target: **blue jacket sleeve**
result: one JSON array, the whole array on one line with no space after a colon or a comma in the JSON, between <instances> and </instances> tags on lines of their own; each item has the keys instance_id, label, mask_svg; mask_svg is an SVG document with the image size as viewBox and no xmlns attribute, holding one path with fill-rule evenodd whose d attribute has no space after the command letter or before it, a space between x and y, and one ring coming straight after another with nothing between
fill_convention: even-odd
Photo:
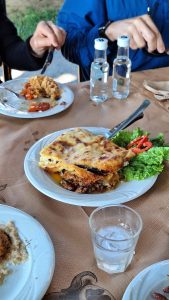
<instances>
[{"instance_id":1,"label":"blue jacket sleeve","mask_svg":"<svg viewBox=\"0 0 169 300\"><path fill-rule=\"evenodd\" d=\"M89 70L92 61L94 57L94 39L99 37L98 28L107 22L107 15L106 11L105 0L88 0L82 1L78 0L66 0L58 16L58 25L64 28L67 33L66 41L62 49L63 55L70 61L79 65L83 69ZM89 78L89 73L87 77Z\"/></svg>"}]
</instances>

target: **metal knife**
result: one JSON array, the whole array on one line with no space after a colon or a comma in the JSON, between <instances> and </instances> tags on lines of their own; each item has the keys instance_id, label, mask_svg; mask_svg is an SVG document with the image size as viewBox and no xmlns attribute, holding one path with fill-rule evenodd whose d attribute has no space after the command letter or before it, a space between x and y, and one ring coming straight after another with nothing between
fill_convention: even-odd
<instances>
[{"instance_id":1,"label":"metal knife","mask_svg":"<svg viewBox=\"0 0 169 300\"><path fill-rule=\"evenodd\" d=\"M44 64L42 69L40 73L41 75L44 74L47 68L51 63L53 58L54 51L54 47L52 46L51 46L48 51L48 53Z\"/></svg>"},{"instance_id":2,"label":"metal knife","mask_svg":"<svg viewBox=\"0 0 169 300\"><path fill-rule=\"evenodd\" d=\"M111 138L117 134L121 130L126 128L137 120L143 117L143 111L150 105L150 101L146 99L147 100L144 100L142 104L126 119L124 120L120 123L111 129L105 134L106 138Z\"/></svg>"}]
</instances>

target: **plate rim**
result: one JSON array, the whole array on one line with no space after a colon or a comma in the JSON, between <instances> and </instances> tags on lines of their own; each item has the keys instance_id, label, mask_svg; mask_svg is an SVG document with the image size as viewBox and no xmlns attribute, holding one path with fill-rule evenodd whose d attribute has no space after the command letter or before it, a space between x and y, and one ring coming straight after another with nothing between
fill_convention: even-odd
<instances>
[{"instance_id":1,"label":"plate rim","mask_svg":"<svg viewBox=\"0 0 169 300\"><path fill-rule=\"evenodd\" d=\"M101 195L104 195L106 199L106 195L111 196L112 192L116 193L117 191L116 189L104 193L92 194L81 194L73 192L67 190L62 187L58 187L63 189L63 193L70 193L66 197L72 196L73 200L68 199L70 200L69 201L65 201L62 197L58 196L58 193L47 191L39 186L37 182L35 183L34 184L34 179L29 169L29 164L27 164L27 161L30 154L36 147L46 139L48 139L53 136L57 134L57 136L66 131L71 130L75 128L79 128L96 131L105 131L105 132L109 130L108 128L100 127L96 127L78 126L80 127L76 127L68 128L56 131L45 136L33 144L26 154L24 161L24 171L27 178L30 183L39 191L43 194L51 198L56 201L59 201L65 203L79 206L94 207L102 206L103 204L98 203L102 201L99 199L104 197ZM144 180L144 182L147 181L151 180L150 184L147 187L144 191L145 192L138 193L136 197L134 196L130 196L127 200L123 201L123 200L119 202L112 199L111 202L107 201L104 205L115 204L125 203L127 202L135 199L147 192L154 184L158 176L159 175L156 175ZM86 197L92 201L92 203L85 203L85 199ZM96 199L94 202L94 199L97 195L98 202L96 205ZM77 203L76 204L76 199L74 199L78 197L79 199ZM121 183L123 184L127 184L127 182L125 183ZM80 199L82 199L81 201L80 203ZM52 178L51 181L52 183ZM134 182L133 180L132 183ZM134 181L137 182L139 181Z\"/></svg>"},{"instance_id":2,"label":"plate rim","mask_svg":"<svg viewBox=\"0 0 169 300\"><path fill-rule=\"evenodd\" d=\"M131 281L128 285L123 295L122 300L131 300L127 297L130 296L130 293L132 290L133 285L137 282L140 278L141 277L153 269L161 265L168 264L169 266L169 259L164 260L160 261L159 261L152 264L146 267L137 274Z\"/></svg>"},{"instance_id":3,"label":"plate rim","mask_svg":"<svg viewBox=\"0 0 169 300\"><path fill-rule=\"evenodd\" d=\"M33 221L37 226L37 227L41 228L45 235L47 242L48 240L48 245L50 249L51 253L51 256L50 273L48 269L47 271L47 275L43 283L43 287L42 285L40 290L39 288L39 292L37 294L38 289L36 289L36 295L31 295L33 294L28 295L28 298L25 299L30 300L36 299L39 300L44 296L50 285L54 274L56 264L56 260L55 249L52 241L50 236L48 232L40 222L35 218L31 215L24 211L20 209L9 205L3 204L0 203L0 209L3 208L18 214L20 214L24 216L29 220L33 220ZM15 220L11 220L17 223L17 219ZM18 231L20 231L19 229L18 227ZM33 249L30 250L33 251ZM33 283L36 284L36 282ZM23 289L25 287L24 285ZM18 297L18 296L19 295L15 296Z\"/></svg>"},{"instance_id":4,"label":"plate rim","mask_svg":"<svg viewBox=\"0 0 169 300\"><path fill-rule=\"evenodd\" d=\"M57 105L50 109L41 113L38 112L26 114L27 112L24 111L22 115L22 110L21 113L16 114L12 111L10 111L0 108L0 114L10 117L12 117L22 119L35 119L47 117L59 114L67 109L73 104L74 100L74 93L72 89L67 85L65 84L59 83L55 80L56 79L51 77L64 91L65 92L69 92L70 96L69 104L68 102L65 108L65 106L62 107L64 108L59 111L55 111L57 107ZM3 83L2 82L2 86L7 86L11 83L15 83L15 81L21 82L21 83L26 81L32 77L34 76L31 76L30 77L16 78ZM41 74L39 74L35 75L36 76ZM50 77L49 75L48 77ZM63 100L64 102L64 99ZM14 110L15 112L15 109Z\"/></svg>"}]
</instances>

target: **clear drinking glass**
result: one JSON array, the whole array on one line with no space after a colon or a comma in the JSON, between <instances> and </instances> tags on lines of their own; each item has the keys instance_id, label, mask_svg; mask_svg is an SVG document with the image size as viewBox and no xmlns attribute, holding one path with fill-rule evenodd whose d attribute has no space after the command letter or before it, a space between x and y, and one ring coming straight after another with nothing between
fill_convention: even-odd
<instances>
[{"instance_id":1,"label":"clear drinking glass","mask_svg":"<svg viewBox=\"0 0 169 300\"><path fill-rule=\"evenodd\" d=\"M136 245L142 228L142 220L138 213L132 209L126 206L122 205L114 205L108 206L100 207L94 210L90 216L89 223L91 230L93 246L97 264L98 268L99 268L110 274L124 272L128 266L131 262L134 254Z\"/></svg>"}]
</instances>

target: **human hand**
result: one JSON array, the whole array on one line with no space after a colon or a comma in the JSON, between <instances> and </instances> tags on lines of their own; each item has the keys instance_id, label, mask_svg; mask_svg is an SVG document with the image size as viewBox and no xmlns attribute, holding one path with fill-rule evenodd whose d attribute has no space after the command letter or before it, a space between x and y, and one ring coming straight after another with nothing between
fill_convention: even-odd
<instances>
[{"instance_id":1,"label":"human hand","mask_svg":"<svg viewBox=\"0 0 169 300\"><path fill-rule=\"evenodd\" d=\"M57 26L51 21L46 21L48 22L42 21L40 22L39 22L33 35L30 40L30 45L32 49L36 56L41 57L42 57L46 50L50 48L52 46L56 49L60 49L64 43L65 41L66 36L66 32L62 28Z\"/></svg>"},{"instance_id":2,"label":"human hand","mask_svg":"<svg viewBox=\"0 0 169 300\"><path fill-rule=\"evenodd\" d=\"M105 33L110 40L113 41L117 40L119 36L124 35L129 35L130 37L130 46L132 49L136 49L145 47L147 44L148 51L152 53L156 49L159 53L163 53L165 50L164 41L163 43L162 37L158 29L148 14L146 14L141 16L133 18L112 22L107 28L105 32Z\"/></svg>"}]
</instances>

